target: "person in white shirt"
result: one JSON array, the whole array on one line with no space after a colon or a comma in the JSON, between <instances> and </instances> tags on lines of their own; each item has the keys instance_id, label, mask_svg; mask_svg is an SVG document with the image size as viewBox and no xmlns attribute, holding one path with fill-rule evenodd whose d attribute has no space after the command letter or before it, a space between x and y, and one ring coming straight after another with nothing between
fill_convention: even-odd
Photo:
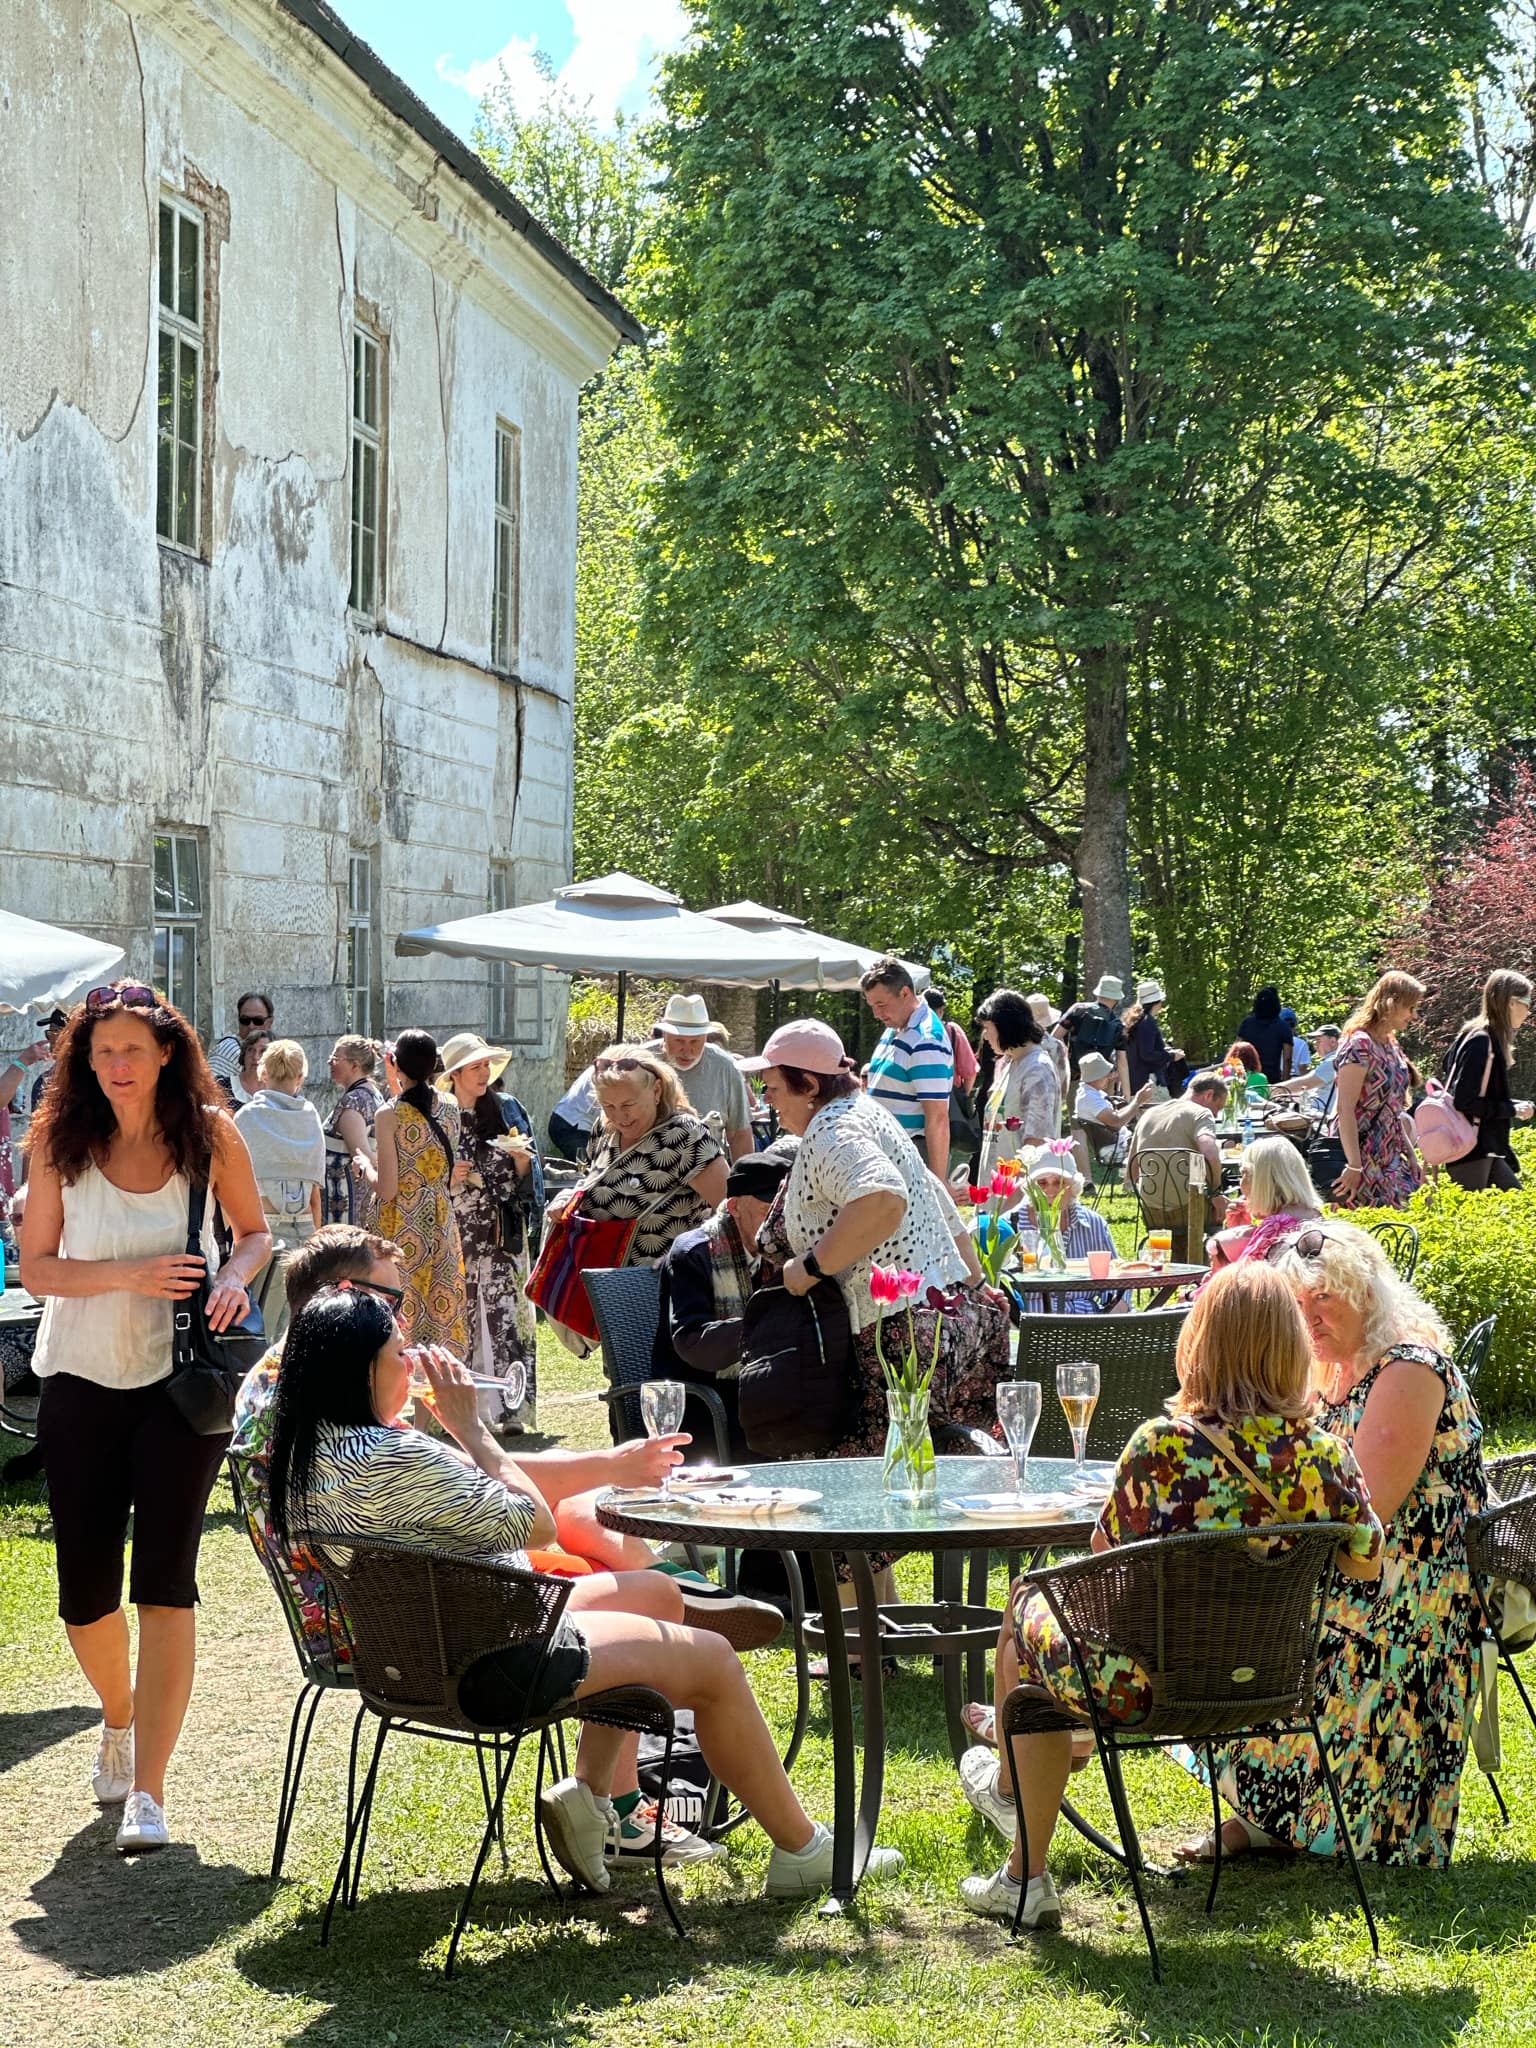
<instances>
[{"instance_id":1,"label":"person in white shirt","mask_svg":"<svg viewBox=\"0 0 1536 2048\"><path fill-rule=\"evenodd\" d=\"M1086 1181L1091 1180L1093 1159L1109 1156L1122 1161L1129 1147L1129 1126L1151 1100L1155 1084L1149 1081L1123 1106L1116 1105L1100 1085L1115 1073L1115 1067L1102 1053L1088 1052L1079 1063L1079 1085L1073 1101L1071 1118L1075 1160Z\"/></svg>"}]
</instances>

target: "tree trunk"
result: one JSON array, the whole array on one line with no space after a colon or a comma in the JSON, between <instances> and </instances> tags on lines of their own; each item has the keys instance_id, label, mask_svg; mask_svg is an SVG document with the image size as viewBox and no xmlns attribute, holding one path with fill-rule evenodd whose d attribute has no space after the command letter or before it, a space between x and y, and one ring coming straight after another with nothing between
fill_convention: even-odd
<instances>
[{"instance_id":1,"label":"tree trunk","mask_svg":"<svg viewBox=\"0 0 1536 2048\"><path fill-rule=\"evenodd\" d=\"M1128 789L1130 760L1127 711L1127 659L1123 648L1109 647L1091 650L1082 657L1085 757L1083 791L1083 823L1077 846L1076 875L1082 899L1083 984L1090 992L1104 973L1120 976L1130 993L1132 963L1128 858Z\"/></svg>"}]
</instances>

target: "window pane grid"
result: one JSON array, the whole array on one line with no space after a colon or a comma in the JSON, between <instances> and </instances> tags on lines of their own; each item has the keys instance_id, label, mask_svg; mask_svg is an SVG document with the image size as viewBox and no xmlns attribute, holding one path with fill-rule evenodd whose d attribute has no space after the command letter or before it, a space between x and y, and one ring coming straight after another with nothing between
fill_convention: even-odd
<instances>
[{"instance_id":1,"label":"window pane grid","mask_svg":"<svg viewBox=\"0 0 1536 2048\"><path fill-rule=\"evenodd\" d=\"M493 581L491 611L491 658L493 666L511 670L516 665L518 633L518 531L520 483L520 438L518 429L498 421L495 439L493 540Z\"/></svg>"},{"instance_id":2,"label":"window pane grid","mask_svg":"<svg viewBox=\"0 0 1536 2048\"><path fill-rule=\"evenodd\" d=\"M381 348L376 338L360 329L353 330L352 425L351 452L352 464L349 606L367 617L374 613L378 599L382 450L380 441L381 407Z\"/></svg>"},{"instance_id":3,"label":"window pane grid","mask_svg":"<svg viewBox=\"0 0 1536 2048\"><path fill-rule=\"evenodd\" d=\"M347 913L345 990L344 1009L346 1030L369 1036L372 1029L372 878L371 855L353 855L349 859Z\"/></svg>"},{"instance_id":4,"label":"window pane grid","mask_svg":"<svg viewBox=\"0 0 1536 2048\"><path fill-rule=\"evenodd\" d=\"M195 1022L198 1002L198 956L203 900L199 842L193 837L171 833L156 833L153 840L152 875L152 981L174 1005Z\"/></svg>"},{"instance_id":5,"label":"window pane grid","mask_svg":"<svg viewBox=\"0 0 1536 2048\"><path fill-rule=\"evenodd\" d=\"M159 213L159 278L160 323L157 388L156 526L161 537L190 548L197 546L199 525L202 365L201 338L201 222L180 207L162 202Z\"/></svg>"}]
</instances>

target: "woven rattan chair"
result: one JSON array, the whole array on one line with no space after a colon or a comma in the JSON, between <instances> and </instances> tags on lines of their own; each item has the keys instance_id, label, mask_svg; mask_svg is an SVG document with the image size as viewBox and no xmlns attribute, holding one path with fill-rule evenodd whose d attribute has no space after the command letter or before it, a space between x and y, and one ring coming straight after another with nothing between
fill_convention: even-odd
<instances>
[{"instance_id":1,"label":"woven rattan chair","mask_svg":"<svg viewBox=\"0 0 1536 2048\"><path fill-rule=\"evenodd\" d=\"M288 1568L285 1554L276 1543L251 1498L239 1458L230 1456L225 1463L237 1511L283 1614L300 1667L302 1684L291 1715L270 1872L273 1881L280 1880L316 1713L325 1696L343 1691L355 1697L357 1689L343 1630L328 1628L330 1648L319 1652L303 1627L299 1589ZM355 1798L355 1742L353 1746L354 1771L348 1790L348 1814Z\"/></svg>"},{"instance_id":2,"label":"woven rattan chair","mask_svg":"<svg viewBox=\"0 0 1536 2048\"><path fill-rule=\"evenodd\" d=\"M1503 1632L1503 1584L1513 1582L1536 1594L1536 1450L1488 1460L1485 1466L1491 1498L1489 1507L1467 1524L1468 1558L1475 1588L1496 1647L1500 1666L1509 1674L1529 1719L1536 1728L1536 1710ZM1488 1772L1488 1780L1506 1825L1509 1819L1508 1809L1494 1773Z\"/></svg>"},{"instance_id":3,"label":"woven rattan chair","mask_svg":"<svg viewBox=\"0 0 1536 2048\"><path fill-rule=\"evenodd\" d=\"M1374 1223L1368 1226L1371 1235L1377 1239L1401 1279L1411 1283L1416 1270L1420 1246L1418 1228L1406 1221L1389 1220Z\"/></svg>"},{"instance_id":4,"label":"woven rattan chair","mask_svg":"<svg viewBox=\"0 0 1536 2048\"><path fill-rule=\"evenodd\" d=\"M522 1739L539 1733L541 1783L549 1731L561 1720L573 1718L660 1736L664 1742L662 1781L669 1779L675 1716L662 1695L642 1686L612 1689L492 1728L471 1722L458 1704L458 1681L485 1653L513 1644L542 1644L546 1653L570 1595L571 1582L534 1573L513 1556L467 1557L408 1542L329 1537L305 1532L298 1540L315 1558L344 1613L362 1709L378 1718L378 1732L362 1789L348 1816L347 1836L322 1923L321 1943L326 1944L338 1899L351 1909L356 1903L384 1741L395 1732L477 1749L487 1818L450 1941L444 1972L450 1976L492 1840L499 1839L505 1795ZM679 1937L686 1939L663 1874L663 1834L656 1830L655 1876L663 1903ZM549 1882L558 1891L535 1806L539 1853ZM491 1782L486 1783L484 1743L496 1738ZM543 1667L542 1657L528 1683L531 1697Z\"/></svg>"},{"instance_id":5,"label":"woven rattan chair","mask_svg":"<svg viewBox=\"0 0 1536 2048\"><path fill-rule=\"evenodd\" d=\"M638 1394L639 1385L658 1376L653 1360L660 1305L660 1277L653 1266L588 1269L583 1276L599 1335L607 1385L603 1391L617 1442L645 1435ZM685 1405L696 1403L709 1417L716 1463L728 1466L731 1458L726 1409L714 1388L686 1381Z\"/></svg>"},{"instance_id":6,"label":"woven rattan chair","mask_svg":"<svg viewBox=\"0 0 1536 2048\"><path fill-rule=\"evenodd\" d=\"M1016 1376L1041 1381L1042 1413L1033 1448L1035 1456L1071 1457L1071 1436L1056 1397L1055 1368L1063 1362L1094 1361L1100 1365L1101 1391L1089 1428L1087 1455L1094 1458L1116 1458L1136 1425L1160 1410L1167 1396L1178 1389L1173 1355L1188 1311L1182 1309L1134 1314L1025 1314L1020 1321L1016 1357Z\"/></svg>"},{"instance_id":7,"label":"woven rattan chair","mask_svg":"<svg viewBox=\"0 0 1536 2048\"><path fill-rule=\"evenodd\" d=\"M1314 1740L1372 1943L1379 1954L1376 1926L1318 1722L1315 1701L1316 1666L1325 1588L1337 1549L1352 1533L1346 1525L1289 1523L1239 1531L1205 1531L1141 1542L1031 1571L1024 1582L1042 1592L1069 1640L1114 1811L1122 1860L1132 1883L1155 1978L1161 1982L1161 1965L1142 1882L1145 1867L1126 1793L1120 1758L1126 1751L1185 1743L1203 1751L1211 1785L1216 1855L1205 1910L1212 1911L1222 1868L1222 1804L1215 1786L1214 1743L1249 1733L1308 1732ZM1128 1728L1099 1713L1088 1678L1089 1661L1113 1652L1133 1657L1150 1678L1154 1703L1147 1721ZM1083 1725L1038 1688L1018 1687L1003 1702L1000 1735L1008 1742L1019 1837L1028 1869L1017 1737Z\"/></svg>"},{"instance_id":8,"label":"woven rattan chair","mask_svg":"<svg viewBox=\"0 0 1536 2048\"><path fill-rule=\"evenodd\" d=\"M1455 1361L1467 1386L1475 1390L1477 1376L1488 1354L1497 1325L1497 1315L1489 1315L1468 1330L1455 1354Z\"/></svg>"}]
</instances>

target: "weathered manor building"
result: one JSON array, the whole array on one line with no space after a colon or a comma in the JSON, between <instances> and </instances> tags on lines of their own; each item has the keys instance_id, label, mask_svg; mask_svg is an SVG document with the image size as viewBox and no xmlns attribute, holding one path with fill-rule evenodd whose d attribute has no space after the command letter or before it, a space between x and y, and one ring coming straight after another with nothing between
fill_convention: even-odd
<instances>
[{"instance_id":1,"label":"weathered manor building","mask_svg":"<svg viewBox=\"0 0 1536 2048\"><path fill-rule=\"evenodd\" d=\"M0 237L0 903L113 939L206 1030L226 1030L241 989L272 989L280 1025L319 1053L340 1029L478 1028L518 1047L517 1086L542 1105L553 1097L564 992L536 974L391 954L400 929L543 895L570 875L577 394L635 322L319 0L10 0L0 11L0 189L7 195Z\"/></svg>"}]
</instances>

